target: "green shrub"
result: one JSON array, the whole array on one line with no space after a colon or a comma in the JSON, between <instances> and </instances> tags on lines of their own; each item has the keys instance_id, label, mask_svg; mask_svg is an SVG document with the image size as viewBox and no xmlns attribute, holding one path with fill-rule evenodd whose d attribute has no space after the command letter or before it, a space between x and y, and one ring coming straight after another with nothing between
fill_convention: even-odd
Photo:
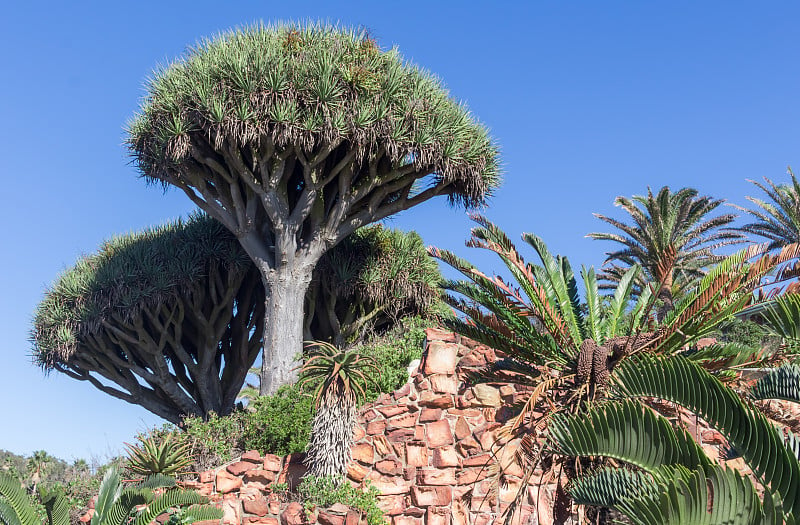
<instances>
[{"instance_id":1,"label":"green shrub","mask_svg":"<svg viewBox=\"0 0 800 525\"><path fill-rule=\"evenodd\" d=\"M276 454L280 456L305 450L309 439L312 416L312 400L310 396L303 395L297 385L287 385L280 388L275 395L259 397L252 401L243 416L247 423L243 425L241 448L245 450L256 450Z\"/></svg>"},{"instance_id":2,"label":"green shrub","mask_svg":"<svg viewBox=\"0 0 800 525\"><path fill-rule=\"evenodd\" d=\"M410 317L404 319L385 335L368 340L359 350L360 355L372 357L377 363L380 369L380 376L376 379L375 383L368 386L366 402L372 402L382 393L391 393L403 385L408 379L408 373L407 369L411 361L421 358L425 336L425 329L434 326L435 322L417 317Z\"/></svg>"},{"instance_id":3,"label":"green shrub","mask_svg":"<svg viewBox=\"0 0 800 525\"><path fill-rule=\"evenodd\" d=\"M298 487L298 492L304 504L305 509L309 511L315 507L329 507L336 503L340 503L360 510L367 518L368 525L385 525L387 522L382 512L378 506L378 490L367 482L366 490L354 487L349 483L338 477L319 477L307 476Z\"/></svg>"}]
</instances>

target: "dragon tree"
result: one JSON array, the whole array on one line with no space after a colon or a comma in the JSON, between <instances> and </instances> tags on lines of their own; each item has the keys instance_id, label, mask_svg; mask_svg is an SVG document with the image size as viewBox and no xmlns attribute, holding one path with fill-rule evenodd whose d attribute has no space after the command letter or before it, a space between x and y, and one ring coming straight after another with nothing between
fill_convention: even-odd
<instances>
[{"instance_id":1,"label":"dragon tree","mask_svg":"<svg viewBox=\"0 0 800 525\"><path fill-rule=\"evenodd\" d=\"M302 351L304 297L314 268L323 254L360 227L439 196L447 196L450 203L471 208L483 204L499 182L498 152L486 128L474 119L464 105L453 99L433 75L404 61L395 49L382 50L367 33L319 25L258 26L237 30L200 43L180 59L155 73L139 112L129 125L128 145L141 174L149 181L179 187L191 200L233 232L258 269L267 292L264 311L270 321L264 326L261 394L273 393L280 385L296 379L297 357Z\"/></svg>"},{"instance_id":2,"label":"dragon tree","mask_svg":"<svg viewBox=\"0 0 800 525\"><path fill-rule=\"evenodd\" d=\"M232 411L250 368L260 353L263 330L264 289L257 269L232 234L214 219L200 213L186 220L119 237L104 243L98 252L84 257L55 280L36 310L32 335L34 359L42 368L88 382L111 396L139 405L175 424L187 415L207 417L211 411L223 416ZM419 235L375 226L363 227L323 256L306 297L305 338L328 341L357 340L361 334L384 330L406 315L434 316L440 307L438 285L441 279L436 263L427 255Z\"/></svg>"}]
</instances>

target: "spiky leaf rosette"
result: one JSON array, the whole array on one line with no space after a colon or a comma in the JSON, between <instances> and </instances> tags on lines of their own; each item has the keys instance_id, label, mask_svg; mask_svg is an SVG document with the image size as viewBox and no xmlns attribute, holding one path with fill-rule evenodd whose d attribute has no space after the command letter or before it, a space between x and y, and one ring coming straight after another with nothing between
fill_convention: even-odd
<instances>
[{"instance_id":1,"label":"spiky leaf rosette","mask_svg":"<svg viewBox=\"0 0 800 525\"><path fill-rule=\"evenodd\" d=\"M756 222L749 223L739 228L740 231L769 239L769 249L776 249L791 243L800 243L800 184L790 168L791 184L776 184L771 180L765 177L765 185L755 181L750 181L767 195L768 200L747 196L746 198L759 208L751 209L738 206L734 207L754 217Z\"/></svg>"},{"instance_id":2,"label":"spiky leaf rosette","mask_svg":"<svg viewBox=\"0 0 800 525\"><path fill-rule=\"evenodd\" d=\"M314 163L327 156L326 169L314 169L312 184L322 184L322 179L337 175L338 164L351 164L352 191L377 182L386 169L375 165L381 161L404 173L435 174L436 184L448 184L450 197L471 206L480 203L498 182L497 150L484 127L476 122L464 106L453 100L432 74L404 62L395 48L385 52L364 32L314 24L290 25L258 25L229 32L194 46L184 57L154 73L140 113L130 124L128 143L145 177L182 186L199 174L222 182L230 169L236 171L273 158L296 155L302 163ZM241 178L264 176L264 172L239 172ZM247 180L243 183L259 185L267 181Z\"/></svg>"},{"instance_id":3,"label":"spiky leaf rosette","mask_svg":"<svg viewBox=\"0 0 800 525\"><path fill-rule=\"evenodd\" d=\"M360 229L325 255L317 266L307 300L306 336L318 340L336 341L340 343L357 339L370 332L383 331L392 326L396 320L408 315L435 317L444 309L437 290L442 278L437 264L428 254L422 240L417 233L383 228L379 225Z\"/></svg>"},{"instance_id":4,"label":"spiky leaf rosette","mask_svg":"<svg viewBox=\"0 0 800 525\"><path fill-rule=\"evenodd\" d=\"M170 421L179 423L181 415L203 415L212 410L222 414L229 411L259 350L263 316L264 296L258 273L232 236L215 220L198 214L190 219L115 238L103 244L98 253L81 258L76 265L64 272L46 293L35 314L32 338L34 360L46 370L56 370L77 379L86 380L105 392L129 402L139 404Z\"/></svg>"},{"instance_id":5,"label":"spiky leaf rosette","mask_svg":"<svg viewBox=\"0 0 800 525\"><path fill-rule=\"evenodd\" d=\"M350 456L358 400L366 398L366 385L380 372L372 358L359 354L357 350L340 350L333 345L323 342L314 342L309 344L308 358L302 368L302 384L312 386L315 391L315 405L317 409L312 425L312 430L306 462L309 467L308 474L314 476L344 476Z\"/></svg>"}]
</instances>

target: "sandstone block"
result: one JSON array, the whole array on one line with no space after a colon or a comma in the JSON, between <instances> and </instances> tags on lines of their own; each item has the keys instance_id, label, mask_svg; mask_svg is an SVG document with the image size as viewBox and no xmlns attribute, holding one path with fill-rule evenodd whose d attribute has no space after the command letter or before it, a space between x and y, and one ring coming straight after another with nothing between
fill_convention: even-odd
<instances>
[{"instance_id":1,"label":"sandstone block","mask_svg":"<svg viewBox=\"0 0 800 525\"><path fill-rule=\"evenodd\" d=\"M378 507L388 516L393 516L402 514L405 508L407 508L406 495L390 495L388 496L378 496Z\"/></svg>"},{"instance_id":2,"label":"sandstone block","mask_svg":"<svg viewBox=\"0 0 800 525\"><path fill-rule=\"evenodd\" d=\"M242 486L242 479L230 473L226 470L220 470L216 476L216 489L218 493L226 494L238 489Z\"/></svg>"},{"instance_id":3,"label":"sandstone block","mask_svg":"<svg viewBox=\"0 0 800 525\"><path fill-rule=\"evenodd\" d=\"M460 415L456 421L454 430L456 439L461 440L471 435L472 433L470 426L464 417Z\"/></svg>"},{"instance_id":4,"label":"sandstone block","mask_svg":"<svg viewBox=\"0 0 800 525\"><path fill-rule=\"evenodd\" d=\"M422 518L400 515L398 516L394 516L392 520L392 525L423 525Z\"/></svg>"},{"instance_id":5,"label":"sandstone block","mask_svg":"<svg viewBox=\"0 0 800 525\"><path fill-rule=\"evenodd\" d=\"M378 490L381 495L399 495L406 494L410 487L411 483L400 478L381 477L381 479L372 481L372 485Z\"/></svg>"},{"instance_id":6,"label":"sandstone block","mask_svg":"<svg viewBox=\"0 0 800 525\"><path fill-rule=\"evenodd\" d=\"M383 474L388 475L397 475L402 474L402 465L397 461L393 459L388 459L377 462L374 466L375 470Z\"/></svg>"},{"instance_id":7,"label":"sandstone block","mask_svg":"<svg viewBox=\"0 0 800 525\"><path fill-rule=\"evenodd\" d=\"M356 482L361 482L367 476L368 472L367 468L363 466L357 462L352 461L348 463L347 470L347 474L348 478Z\"/></svg>"},{"instance_id":8,"label":"sandstone block","mask_svg":"<svg viewBox=\"0 0 800 525\"><path fill-rule=\"evenodd\" d=\"M481 406L494 407L499 407L502 403L502 399L499 390L496 388L486 384L478 384L471 388L475 397L474 403Z\"/></svg>"},{"instance_id":9,"label":"sandstone block","mask_svg":"<svg viewBox=\"0 0 800 525\"><path fill-rule=\"evenodd\" d=\"M442 417L442 410L433 408L423 408L420 413L418 421L422 423L432 422L440 420Z\"/></svg>"},{"instance_id":10,"label":"sandstone block","mask_svg":"<svg viewBox=\"0 0 800 525\"><path fill-rule=\"evenodd\" d=\"M394 430L400 428L409 428L415 426L417 422L417 413L405 413L403 414L388 420L386 423L387 424L386 429L389 431Z\"/></svg>"},{"instance_id":11,"label":"sandstone block","mask_svg":"<svg viewBox=\"0 0 800 525\"><path fill-rule=\"evenodd\" d=\"M246 472L244 476L244 481L247 483L261 483L267 485L274 481L277 475L276 471L260 469L253 469Z\"/></svg>"},{"instance_id":12,"label":"sandstone block","mask_svg":"<svg viewBox=\"0 0 800 525\"><path fill-rule=\"evenodd\" d=\"M242 503L244 512L249 514L253 514L259 516L264 516L269 513L269 507L267 502L264 497L260 497L253 500L244 500Z\"/></svg>"},{"instance_id":13,"label":"sandstone block","mask_svg":"<svg viewBox=\"0 0 800 525\"><path fill-rule=\"evenodd\" d=\"M434 469L424 468L417 471L417 483L420 485L452 485L456 484L455 469L453 468Z\"/></svg>"},{"instance_id":14,"label":"sandstone block","mask_svg":"<svg viewBox=\"0 0 800 525\"><path fill-rule=\"evenodd\" d=\"M243 525L279 525L279 521L277 518L268 516L262 517L256 517L248 516L243 519ZM216 525L216 521L212 522L208 522L208 525ZM207 523L205 522L199 522L195 525Z\"/></svg>"},{"instance_id":15,"label":"sandstone block","mask_svg":"<svg viewBox=\"0 0 800 525\"><path fill-rule=\"evenodd\" d=\"M206 470L208 471L201 472L199 475L199 481L202 483L208 483L214 481L216 474L214 470Z\"/></svg>"},{"instance_id":16,"label":"sandstone block","mask_svg":"<svg viewBox=\"0 0 800 525\"><path fill-rule=\"evenodd\" d=\"M457 336L455 333L440 329L436 328L428 328L425 330L426 338L427 342L440 341L450 343L457 343Z\"/></svg>"},{"instance_id":17,"label":"sandstone block","mask_svg":"<svg viewBox=\"0 0 800 525\"><path fill-rule=\"evenodd\" d=\"M457 473L457 485L468 485L470 486L476 482L485 479L489 474L489 470L486 468L475 467L461 470Z\"/></svg>"},{"instance_id":18,"label":"sandstone block","mask_svg":"<svg viewBox=\"0 0 800 525\"><path fill-rule=\"evenodd\" d=\"M371 444L365 443L360 443L353 446L351 450L351 455L353 460L360 462L364 464L368 465L372 463L374 459L374 450Z\"/></svg>"},{"instance_id":19,"label":"sandstone block","mask_svg":"<svg viewBox=\"0 0 800 525\"><path fill-rule=\"evenodd\" d=\"M421 508L412 506L406 508L403 513L403 515L408 516L417 517L422 518L425 514L425 510Z\"/></svg>"},{"instance_id":20,"label":"sandstone block","mask_svg":"<svg viewBox=\"0 0 800 525\"><path fill-rule=\"evenodd\" d=\"M429 376L430 386L431 390L438 393L455 394L459 392L459 381L456 375L442 374L436 374Z\"/></svg>"},{"instance_id":21,"label":"sandstone block","mask_svg":"<svg viewBox=\"0 0 800 525\"><path fill-rule=\"evenodd\" d=\"M321 525L344 525L345 521L345 516L343 516L323 511L319 511L317 518L317 522Z\"/></svg>"},{"instance_id":22,"label":"sandstone block","mask_svg":"<svg viewBox=\"0 0 800 525\"><path fill-rule=\"evenodd\" d=\"M386 421L382 419L380 420L374 420L369 422L366 427L366 431L367 435L383 435L385 431L386 427Z\"/></svg>"},{"instance_id":23,"label":"sandstone block","mask_svg":"<svg viewBox=\"0 0 800 525\"><path fill-rule=\"evenodd\" d=\"M488 464L492 459L490 454L486 453L485 454L481 454L464 459L462 462L463 467L483 466Z\"/></svg>"},{"instance_id":24,"label":"sandstone block","mask_svg":"<svg viewBox=\"0 0 800 525\"><path fill-rule=\"evenodd\" d=\"M425 525L450 525L451 515L451 510L447 507L432 506L427 509L425 521Z\"/></svg>"},{"instance_id":25,"label":"sandstone block","mask_svg":"<svg viewBox=\"0 0 800 525\"><path fill-rule=\"evenodd\" d=\"M456 446L457 451L463 456L468 456L480 450L480 444L473 437L469 436L469 437L459 440Z\"/></svg>"},{"instance_id":26,"label":"sandstone block","mask_svg":"<svg viewBox=\"0 0 800 525\"><path fill-rule=\"evenodd\" d=\"M281 525L301 525L304 520L304 511L302 505L297 502L292 502L287 505L286 509L282 512L280 517Z\"/></svg>"},{"instance_id":27,"label":"sandstone block","mask_svg":"<svg viewBox=\"0 0 800 525\"><path fill-rule=\"evenodd\" d=\"M384 456L393 453L393 448L391 444L389 444L385 436L381 435L373 437L373 443L375 448L375 452L380 456Z\"/></svg>"},{"instance_id":28,"label":"sandstone block","mask_svg":"<svg viewBox=\"0 0 800 525\"><path fill-rule=\"evenodd\" d=\"M415 428L401 428L389 431L386 435L387 440L390 442L402 442L410 440L415 438L416 434Z\"/></svg>"},{"instance_id":29,"label":"sandstone block","mask_svg":"<svg viewBox=\"0 0 800 525\"><path fill-rule=\"evenodd\" d=\"M427 447L421 444L416 444L408 443L406 446L406 462L409 466L420 467L424 467L428 466L429 458L429 452Z\"/></svg>"},{"instance_id":30,"label":"sandstone block","mask_svg":"<svg viewBox=\"0 0 800 525\"><path fill-rule=\"evenodd\" d=\"M419 405L423 407L436 408L450 408L454 406L453 396L448 394L443 395L427 390L420 392Z\"/></svg>"},{"instance_id":31,"label":"sandstone block","mask_svg":"<svg viewBox=\"0 0 800 525\"><path fill-rule=\"evenodd\" d=\"M235 476L240 476L246 472L255 469L258 465L255 463L248 461L240 461L227 466L227 471Z\"/></svg>"},{"instance_id":32,"label":"sandstone block","mask_svg":"<svg viewBox=\"0 0 800 525\"><path fill-rule=\"evenodd\" d=\"M353 441L356 442L361 440L362 439L366 436L366 432L364 428L361 424L355 424L353 430Z\"/></svg>"},{"instance_id":33,"label":"sandstone block","mask_svg":"<svg viewBox=\"0 0 800 525\"><path fill-rule=\"evenodd\" d=\"M427 346L423 370L425 374L454 374L458 358L457 354L458 350L456 346L439 341L431 341Z\"/></svg>"},{"instance_id":34,"label":"sandstone block","mask_svg":"<svg viewBox=\"0 0 800 525\"><path fill-rule=\"evenodd\" d=\"M401 414L406 411L404 406L396 405L389 405L385 406L376 407L376 410L381 413L384 417L389 418Z\"/></svg>"},{"instance_id":35,"label":"sandstone block","mask_svg":"<svg viewBox=\"0 0 800 525\"><path fill-rule=\"evenodd\" d=\"M266 454L263 459L263 466L264 470L270 470L268 471L278 472L281 470L282 464L281 458L274 454Z\"/></svg>"},{"instance_id":36,"label":"sandstone block","mask_svg":"<svg viewBox=\"0 0 800 525\"><path fill-rule=\"evenodd\" d=\"M241 455L240 461L249 461L255 463L261 463L262 459L258 451L254 450L250 450Z\"/></svg>"},{"instance_id":37,"label":"sandstone block","mask_svg":"<svg viewBox=\"0 0 800 525\"><path fill-rule=\"evenodd\" d=\"M425 424L425 428L428 444L432 448L439 447L445 445L453 444L454 441L449 422L446 420L441 420L436 422Z\"/></svg>"},{"instance_id":38,"label":"sandstone block","mask_svg":"<svg viewBox=\"0 0 800 525\"><path fill-rule=\"evenodd\" d=\"M448 486L415 486L411 488L411 500L413 504L419 507L438 506L446 506L451 504L452 498L452 489Z\"/></svg>"},{"instance_id":39,"label":"sandstone block","mask_svg":"<svg viewBox=\"0 0 800 525\"><path fill-rule=\"evenodd\" d=\"M433 450L433 466L440 468L445 467L454 467L459 466L459 458L454 446L447 445Z\"/></svg>"},{"instance_id":40,"label":"sandstone block","mask_svg":"<svg viewBox=\"0 0 800 525\"><path fill-rule=\"evenodd\" d=\"M395 400L396 401L401 398L409 395L411 391L411 386L408 382L405 385L398 390L396 390L393 394L393 396Z\"/></svg>"},{"instance_id":41,"label":"sandstone block","mask_svg":"<svg viewBox=\"0 0 800 525\"><path fill-rule=\"evenodd\" d=\"M241 505L239 501L235 499L223 501L222 508L223 512L222 523L224 525L239 525L241 522Z\"/></svg>"}]
</instances>

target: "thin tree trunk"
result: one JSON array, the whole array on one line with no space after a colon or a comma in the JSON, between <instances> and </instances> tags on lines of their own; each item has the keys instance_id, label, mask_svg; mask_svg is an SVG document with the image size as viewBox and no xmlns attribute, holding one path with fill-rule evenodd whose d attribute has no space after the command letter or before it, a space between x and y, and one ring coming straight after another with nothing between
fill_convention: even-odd
<instances>
[{"instance_id":1,"label":"thin tree trunk","mask_svg":"<svg viewBox=\"0 0 800 525\"><path fill-rule=\"evenodd\" d=\"M300 263L278 269L262 269L262 276L266 292L265 305L265 323L264 330L260 395L270 395L275 393L281 385L297 381L298 375L298 367L302 365L304 304L305 295L309 286L314 265Z\"/></svg>"}]
</instances>

